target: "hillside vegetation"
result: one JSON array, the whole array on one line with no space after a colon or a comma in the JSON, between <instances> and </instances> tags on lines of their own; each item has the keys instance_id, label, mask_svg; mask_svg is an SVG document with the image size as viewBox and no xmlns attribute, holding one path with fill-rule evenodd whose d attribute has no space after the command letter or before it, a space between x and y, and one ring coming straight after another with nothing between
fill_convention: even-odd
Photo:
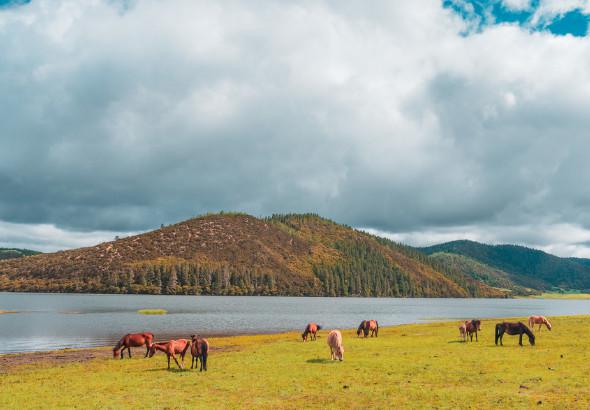
<instances>
[{"instance_id":1,"label":"hillside vegetation","mask_svg":"<svg viewBox=\"0 0 590 410\"><path fill-rule=\"evenodd\" d=\"M279 215L262 219L243 214L216 214L199 217L147 233L85 248L4 261L0 261L0 290L21 291L125 293L231 295L286 295L448 297L500 297L506 294L451 268L440 266L418 251L350 228L314 215Z\"/></svg>"},{"instance_id":2,"label":"hillside vegetation","mask_svg":"<svg viewBox=\"0 0 590 410\"><path fill-rule=\"evenodd\" d=\"M430 255L439 253L456 254L465 256L471 259L507 274L510 281L516 286L543 290L560 289L573 289L585 291L590 290L590 266L585 259L578 260L574 258L562 258L548 254L542 251L514 245L487 245L471 241L461 240L419 249L425 253Z\"/></svg>"},{"instance_id":3,"label":"hillside vegetation","mask_svg":"<svg viewBox=\"0 0 590 410\"><path fill-rule=\"evenodd\" d=\"M102 409L175 409L250 408L254 409L351 408L427 408L528 409L532 408L587 409L590 405L589 347L590 317L551 318L553 331L541 330L533 348L524 337L524 347L518 346L518 336L504 336L504 347L494 345L494 324L501 320L483 320L478 342L459 343L458 322L381 327L378 338L357 338L353 330L343 331L344 362L330 361L326 340L327 330L321 330L317 341L302 343L299 333L213 338L208 338L213 349L208 359L208 373L190 370L190 354L185 361L187 370L167 369L166 357L160 353L150 359L143 359L143 348L136 348L132 359L113 360L108 350L103 357L80 363L39 363L0 371L0 408L12 409L67 408ZM570 329L576 329L576 337L571 336ZM75 354L64 350L63 356Z\"/></svg>"}]
</instances>

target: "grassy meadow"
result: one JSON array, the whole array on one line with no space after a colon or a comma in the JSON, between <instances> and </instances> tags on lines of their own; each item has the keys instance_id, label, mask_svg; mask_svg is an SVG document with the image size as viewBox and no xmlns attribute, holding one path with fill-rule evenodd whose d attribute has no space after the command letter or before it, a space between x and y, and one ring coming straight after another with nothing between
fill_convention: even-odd
<instances>
[{"instance_id":1,"label":"grassy meadow","mask_svg":"<svg viewBox=\"0 0 590 410\"><path fill-rule=\"evenodd\" d=\"M529 296L529 298L542 299L590 299L590 293L540 293L542 294Z\"/></svg>"},{"instance_id":2,"label":"grassy meadow","mask_svg":"<svg viewBox=\"0 0 590 410\"><path fill-rule=\"evenodd\" d=\"M143 349L135 349L132 360L96 359L81 363L57 364L45 363L16 367L0 373L0 408L140 408L144 409L223 408L300 408L311 407L334 408L530 408L588 408L590 404L590 316L552 318L554 331L542 330L533 348L524 336L524 347L518 347L518 337L505 335L503 348L494 346L494 320L483 321L478 343L461 343L458 337L458 322L409 325L381 328L379 338L358 339L352 330L344 331L345 361L331 362L326 341L327 330L322 330L317 341L302 343L299 333L209 338L213 350L209 358L209 372L203 374L193 370L166 370L166 357L159 352L153 359L143 359ZM190 356L185 361L190 366Z\"/></svg>"}]
</instances>

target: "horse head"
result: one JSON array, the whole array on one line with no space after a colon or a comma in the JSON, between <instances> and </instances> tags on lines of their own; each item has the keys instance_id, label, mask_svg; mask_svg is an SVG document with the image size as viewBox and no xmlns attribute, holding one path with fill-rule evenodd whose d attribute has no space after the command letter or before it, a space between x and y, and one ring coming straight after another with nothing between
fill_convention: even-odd
<instances>
[{"instance_id":1,"label":"horse head","mask_svg":"<svg viewBox=\"0 0 590 410\"><path fill-rule=\"evenodd\" d=\"M531 346L534 346L535 344L535 338L534 334L530 334L528 335L529 339L529 342Z\"/></svg>"},{"instance_id":2,"label":"horse head","mask_svg":"<svg viewBox=\"0 0 590 410\"><path fill-rule=\"evenodd\" d=\"M113 348L113 358L119 358L120 353L119 349L115 348Z\"/></svg>"},{"instance_id":3,"label":"horse head","mask_svg":"<svg viewBox=\"0 0 590 410\"><path fill-rule=\"evenodd\" d=\"M477 331L481 331L481 321L479 320L472 320L472 324L475 329L477 329Z\"/></svg>"},{"instance_id":4,"label":"horse head","mask_svg":"<svg viewBox=\"0 0 590 410\"><path fill-rule=\"evenodd\" d=\"M336 357L341 361L345 360L344 359L344 348L342 345L338 347L336 353Z\"/></svg>"},{"instance_id":5,"label":"horse head","mask_svg":"<svg viewBox=\"0 0 590 410\"><path fill-rule=\"evenodd\" d=\"M156 351L156 347L157 343L152 343L152 344L149 349L149 354L148 356L149 358L153 357Z\"/></svg>"}]
</instances>

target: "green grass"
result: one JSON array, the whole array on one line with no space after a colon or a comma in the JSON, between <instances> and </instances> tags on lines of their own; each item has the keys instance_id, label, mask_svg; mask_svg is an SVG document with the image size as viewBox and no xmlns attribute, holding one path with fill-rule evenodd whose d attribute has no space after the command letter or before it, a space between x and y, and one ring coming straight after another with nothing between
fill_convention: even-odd
<instances>
[{"instance_id":1,"label":"green grass","mask_svg":"<svg viewBox=\"0 0 590 410\"><path fill-rule=\"evenodd\" d=\"M166 357L161 354L144 360L138 352L132 360L98 359L83 363L61 365L39 364L13 369L0 376L0 408L140 408L144 409L219 408L244 408L263 409L286 408L478 408L588 408L590 404L590 316L579 317L552 317L553 331L542 330L535 346L518 347L518 337L504 336L504 347L494 346L493 327L496 321L483 321L479 343L461 343L458 339L458 322L398 326L381 329L379 338L358 339L352 330L344 331L345 362L331 362L326 341L327 331L322 330L318 341L303 343L298 333L217 338L209 338L212 348L222 348L209 356L209 372L166 370Z\"/></svg>"},{"instance_id":2,"label":"green grass","mask_svg":"<svg viewBox=\"0 0 590 410\"><path fill-rule=\"evenodd\" d=\"M142 310L138 310L137 313L147 315L163 315L168 313L167 310L163 309L140 309Z\"/></svg>"},{"instance_id":3,"label":"green grass","mask_svg":"<svg viewBox=\"0 0 590 410\"><path fill-rule=\"evenodd\" d=\"M543 293L539 295L533 295L529 298L542 299L590 299L590 293Z\"/></svg>"}]
</instances>

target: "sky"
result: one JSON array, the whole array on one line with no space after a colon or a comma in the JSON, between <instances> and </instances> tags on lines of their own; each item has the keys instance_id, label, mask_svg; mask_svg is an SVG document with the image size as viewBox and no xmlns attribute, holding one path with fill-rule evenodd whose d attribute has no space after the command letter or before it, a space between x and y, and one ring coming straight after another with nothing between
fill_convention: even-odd
<instances>
[{"instance_id":1,"label":"sky","mask_svg":"<svg viewBox=\"0 0 590 410\"><path fill-rule=\"evenodd\" d=\"M50 251L90 245L174 223L206 212L241 211L257 216L293 212L311 212L415 246L465 238L490 243L511 243L536 247L561 256L590 257L590 114L590 77L589 0L373 1L368 5L346 0L303 1L93 0L0 1L0 245Z\"/></svg>"}]
</instances>

